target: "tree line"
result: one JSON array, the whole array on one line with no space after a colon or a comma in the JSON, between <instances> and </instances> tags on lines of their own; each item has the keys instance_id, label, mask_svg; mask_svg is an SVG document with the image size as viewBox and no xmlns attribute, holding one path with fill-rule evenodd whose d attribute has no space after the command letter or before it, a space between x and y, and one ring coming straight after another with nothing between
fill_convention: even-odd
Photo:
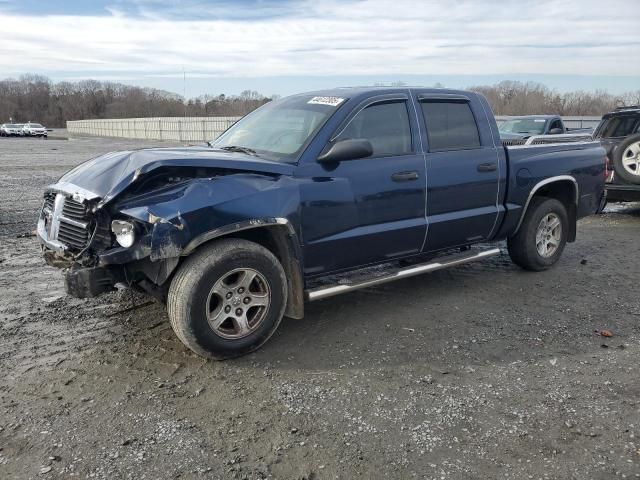
<instances>
[{"instance_id":1,"label":"tree line","mask_svg":"<svg viewBox=\"0 0 640 480\"><path fill-rule=\"evenodd\" d=\"M539 83L531 82L525 82L504 81L495 85L470 87L470 90L483 94L487 99L496 115L558 114L564 116L599 116L620 106L640 105L640 90L619 95L614 95L601 90L597 90L593 92L581 91L575 91L559 93Z\"/></svg>"},{"instance_id":2,"label":"tree line","mask_svg":"<svg viewBox=\"0 0 640 480\"><path fill-rule=\"evenodd\" d=\"M77 82L63 82L55 83L46 77L28 74L16 79L8 79L0 80L0 123L12 121L18 123L30 121L41 123L48 127L64 127L67 120L118 118L157 117L208 116L242 116L272 99L257 92L248 90L238 95L205 95L185 101L179 95L162 90L132 86L119 83L85 80Z\"/></svg>"},{"instance_id":3,"label":"tree line","mask_svg":"<svg viewBox=\"0 0 640 480\"><path fill-rule=\"evenodd\" d=\"M64 127L67 120L114 118L203 116L242 116L274 98L269 98L255 91L247 90L238 95L204 95L186 100L177 94L161 90L93 80L55 83L43 76L27 74L17 79L0 79L0 123L12 120L17 123L29 121L39 122L49 127ZM600 90L592 92L580 91L560 93L539 83L504 81L495 85L470 87L470 89L485 95L496 115L554 114L584 116L598 116L619 106L640 104L640 90L616 96ZM395 82L393 86L403 86L403 82Z\"/></svg>"}]
</instances>

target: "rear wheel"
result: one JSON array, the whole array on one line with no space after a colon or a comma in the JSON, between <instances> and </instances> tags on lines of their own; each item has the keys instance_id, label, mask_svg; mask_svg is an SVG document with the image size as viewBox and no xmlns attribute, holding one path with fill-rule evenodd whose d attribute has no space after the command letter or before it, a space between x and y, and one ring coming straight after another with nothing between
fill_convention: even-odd
<instances>
[{"instance_id":1,"label":"rear wheel","mask_svg":"<svg viewBox=\"0 0 640 480\"><path fill-rule=\"evenodd\" d=\"M278 260L269 250L255 243L238 239L222 240L204 248L187 259L179 268L170 286L167 301L168 314L175 333L186 346L199 355L220 360L244 355L260 347L270 338L282 320L287 300L287 284L285 274Z\"/></svg>"},{"instance_id":2,"label":"rear wheel","mask_svg":"<svg viewBox=\"0 0 640 480\"><path fill-rule=\"evenodd\" d=\"M526 270L539 271L548 269L558 261L566 244L569 227L568 216L566 208L561 202L555 199L543 197L534 197L529 206L519 230L514 236L508 239L508 251L513 262Z\"/></svg>"}]
</instances>

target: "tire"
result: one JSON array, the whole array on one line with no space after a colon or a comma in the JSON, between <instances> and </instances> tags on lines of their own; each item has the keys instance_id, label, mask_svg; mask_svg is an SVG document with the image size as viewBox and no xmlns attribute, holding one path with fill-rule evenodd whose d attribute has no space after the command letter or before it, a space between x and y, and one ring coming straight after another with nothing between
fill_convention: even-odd
<instances>
[{"instance_id":1,"label":"tire","mask_svg":"<svg viewBox=\"0 0 640 480\"><path fill-rule=\"evenodd\" d=\"M534 197L530 203L524 219L517 233L507 241L509 254L513 262L526 270L537 271L547 270L558 261L566 245L569 228L569 222L566 207L556 199L544 197ZM548 233L546 229L554 225L557 219L559 228L554 228ZM547 221L546 227L542 224L543 220ZM548 249L544 252L545 244Z\"/></svg>"},{"instance_id":2,"label":"tire","mask_svg":"<svg viewBox=\"0 0 640 480\"><path fill-rule=\"evenodd\" d=\"M640 184L640 134L630 136L617 146L613 153L613 167L617 176L629 183L636 185Z\"/></svg>"},{"instance_id":3,"label":"tire","mask_svg":"<svg viewBox=\"0 0 640 480\"><path fill-rule=\"evenodd\" d=\"M259 348L274 334L283 317L287 300L287 280L283 269L277 258L267 249L255 243L239 239L227 239L205 246L185 260L176 273L170 285L167 300L167 309L171 325L178 338L190 349L197 354L207 358L222 360L242 356ZM245 288L251 277L251 283Z\"/></svg>"}]
</instances>

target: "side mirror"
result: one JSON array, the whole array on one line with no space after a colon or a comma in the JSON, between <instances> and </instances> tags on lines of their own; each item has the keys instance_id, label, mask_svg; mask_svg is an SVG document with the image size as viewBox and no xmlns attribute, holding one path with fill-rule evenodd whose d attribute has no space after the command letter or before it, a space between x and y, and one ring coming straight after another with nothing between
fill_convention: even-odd
<instances>
[{"instance_id":1,"label":"side mirror","mask_svg":"<svg viewBox=\"0 0 640 480\"><path fill-rule=\"evenodd\" d=\"M549 135L553 135L562 134L563 132L564 131L560 128L551 128L548 133Z\"/></svg>"},{"instance_id":2,"label":"side mirror","mask_svg":"<svg viewBox=\"0 0 640 480\"><path fill-rule=\"evenodd\" d=\"M331 163L343 161L352 160L368 157L373 155L373 148L370 142L365 139L346 139L334 143L322 154L317 159L319 163Z\"/></svg>"}]
</instances>

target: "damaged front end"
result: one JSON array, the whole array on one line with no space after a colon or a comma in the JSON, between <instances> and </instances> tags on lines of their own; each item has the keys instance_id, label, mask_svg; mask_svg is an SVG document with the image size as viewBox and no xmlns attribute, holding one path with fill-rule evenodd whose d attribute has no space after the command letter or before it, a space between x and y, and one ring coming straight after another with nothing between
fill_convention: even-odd
<instances>
[{"instance_id":1,"label":"damaged front end","mask_svg":"<svg viewBox=\"0 0 640 480\"><path fill-rule=\"evenodd\" d=\"M170 278L182 256L191 252L196 245L219 233L258 225L273 212L296 211L297 186L289 179L293 167L245 155L200 148L158 149L110 153L89 161L75 168L46 190L37 230L47 264L64 269L67 293L80 298L91 297L113 290L116 284L123 284L163 298Z\"/></svg>"},{"instance_id":2,"label":"damaged front end","mask_svg":"<svg viewBox=\"0 0 640 480\"><path fill-rule=\"evenodd\" d=\"M46 189L36 232L42 245L44 259L48 265L64 269L65 288L68 294L80 298L94 297L106 292L115 290L116 283L140 289L160 298L165 294L163 286L178 263L182 245L186 243L188 232L182 224L176 224L147 211L145 218L141 219L122 213L118 204L108 205L96 194L69 183L61 182Z\"/></svg>"},{"instance_id":3,"label":"damaged front end","mask_svg":"<svg viewBox=\"0 0 640 480\"><path fill-rule=\"evenodd\" d=\"M120 281L123 275L119 268L112 270L99 267L97 252L108 248L113 244L109 228L109 218L105 218L105 212L95 208L100 199L95 193L65 182L61 182L49 188L45 193L43 205L37 226L37 234L42 245L44 258L48 265L65 269L65 283L68 294L82 298L95 296L114 289L114 285Z\"/></svg>"},{"instance_id":4,"label":"damaged front end","mask_svg":"<svg viewBox=\"0 0 640 480\"><path fill-rule=\"evenodd\" d=\"M43 206L38 220L37 233L42 246L44 259L48 265L64 269L65 288L68 294L80 298L94 297L115 289L116 284L124 284L130 287L136 287L160 297L164 294L162 287L178 263L181 250L178 245L184 244L184 225L176 225L152 214L148 214L145 221L124 215L116 208L107 208L98 195L71 184L62 182L51 187L45 192Z\"/></svg>"}]
</instances>

